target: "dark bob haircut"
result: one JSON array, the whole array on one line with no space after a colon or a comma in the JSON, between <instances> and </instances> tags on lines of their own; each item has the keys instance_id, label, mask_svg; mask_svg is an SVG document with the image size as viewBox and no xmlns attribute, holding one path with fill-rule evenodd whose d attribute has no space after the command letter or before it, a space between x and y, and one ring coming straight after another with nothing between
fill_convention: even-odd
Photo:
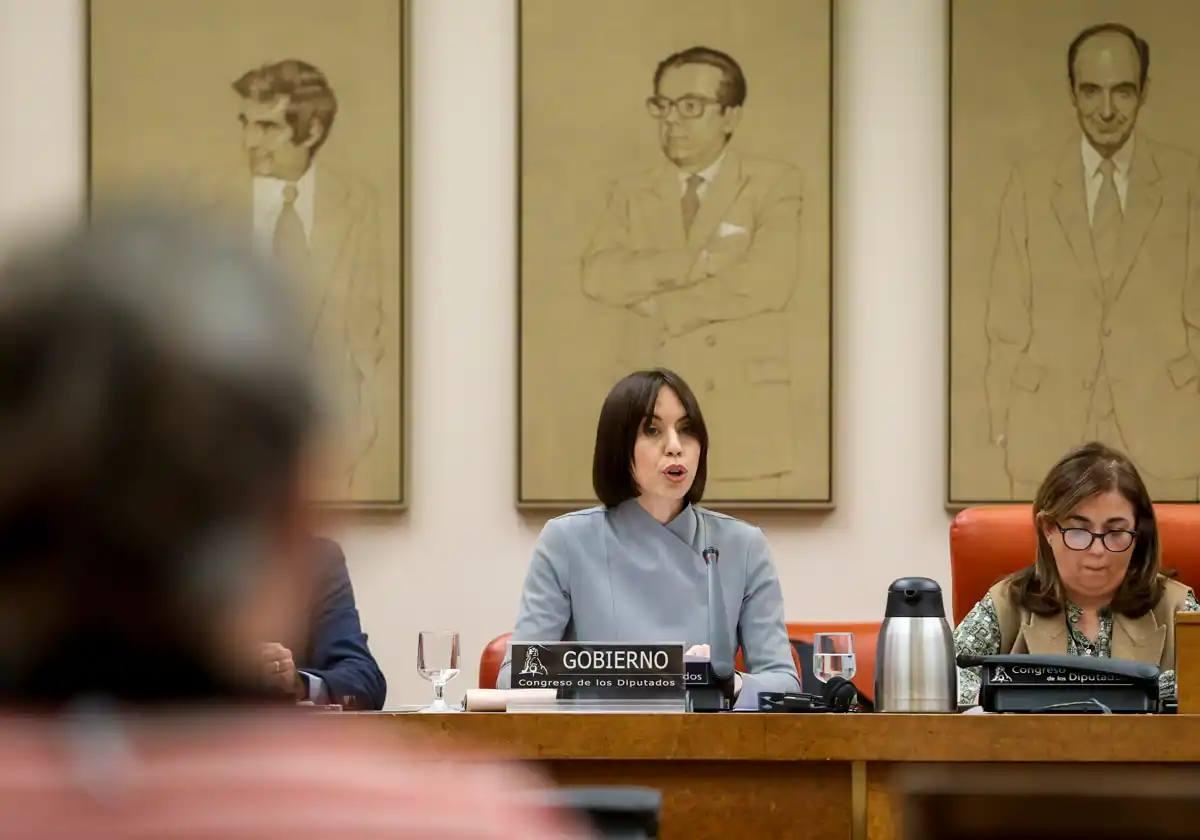
<instances>
[{"instance_id":1,"label":"dark bob haircut","mask_svg":"<svg viewBox=\"0 0 1200 840\"><path fill-rule=\"evenodd\" d=\"M684 500L688 505L701 501L706 481L708 440L707 429L697 401L691 389L679 375L667 369L657 368L634 372L617 382L606 397L599 415L593 461L593 485L596 495L606 507L612 507L641 494L633 476L634 447L639 433L653 416L655 403L662 387L667 386L677 395L685 410L689 423L689 432L700 442L700 453L694 480Z\"/></svg>"}]
</instances>

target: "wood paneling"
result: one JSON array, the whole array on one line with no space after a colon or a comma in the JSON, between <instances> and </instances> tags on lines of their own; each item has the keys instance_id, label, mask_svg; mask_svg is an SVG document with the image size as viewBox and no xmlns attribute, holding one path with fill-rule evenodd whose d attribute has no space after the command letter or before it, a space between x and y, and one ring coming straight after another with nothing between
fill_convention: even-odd
<instances>
[{"instance_id":1,"label":"wood paneling","mask_svg":"<svg viewBox=\"0 0 1200 840\"><path fill-rule=\"evenodd\" d=\"M519 758L536 759L711 760L715 761L1024 762L1200 762L1200 715L1008 715L764 714L757 713L652 715L616 714L513 714L491 713L440 715L391 714L386 712L336 716L375 728L380 727L440 743L485 746Z\"/></svg>"},{"instance_id":2,"label":"wood paneling","mask_svg":"<svg viewBox=\"0 0 1200 840\"><path fill-rule=\"evenodd\" d=\"M1180 714L1195 714L1200 712L1200 613L1180 613L1176 615L1175 643L1176 649L1177 694Z\"/></svg>"},{"instance_id":3,"label":"wood paneling","mask_svg":"<svg viewBox=\"0 0 1200 840\"><path fill-rule=\"evenodd\" d=\"M901 836L903 785L908 773L921 764L944 767L952 775L1008 765L1014 778L1057 764L1064 776L1076 770L1105 775L1108 766L1137 774L1135 766L1200 764L1200 715L898 715L870 714L784 715L745 713L712 715L538 714L477 714L427 715L367 713L326 716L335 725L366 728L379 736L431 743L440 753L490 753L538 763L549 776L564 784L627 784L651 786L662 791L664 838L800 837L816 839L889 840ZM852 766L865 768L865 787L858 787L857 821Z\"/></svg>"}]
</instances>

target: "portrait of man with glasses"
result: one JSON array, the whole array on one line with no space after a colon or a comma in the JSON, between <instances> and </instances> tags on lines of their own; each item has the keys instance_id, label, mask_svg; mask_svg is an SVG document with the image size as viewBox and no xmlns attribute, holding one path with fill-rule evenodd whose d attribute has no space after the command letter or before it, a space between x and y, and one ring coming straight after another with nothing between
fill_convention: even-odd
<instances>
[{"instance_id":1,"label":"portrait of man with glasses","mask_svg":"<svg viewBox=\"0 0 1200 840\"><path fill-rule=\"evenodd\" d=\"M714 431L745 429L747 417L753 417L756 434L722 437L709 463L709 481L752 485L768 496L795 466L793 442L797 429L787 311L799 280L802 191L800 170L784 162L746 155L736 148L735 135L748 100L748 82L736 59L716 48L695 46L667 56L656 66L644 107L664 159L658 167L615 180L609 190L607 204L582 257L582 288L589 299L627 311L629 334L620 346L647 354L629 362L670 366L695 383Z\"/></svg>"}]
</instances>

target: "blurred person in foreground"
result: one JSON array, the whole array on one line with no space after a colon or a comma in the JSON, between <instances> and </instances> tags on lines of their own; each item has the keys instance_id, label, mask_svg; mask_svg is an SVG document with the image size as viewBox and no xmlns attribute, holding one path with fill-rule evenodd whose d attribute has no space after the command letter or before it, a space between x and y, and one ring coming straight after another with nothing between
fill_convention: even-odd
<instances>
[{"instance_id":1,"label":"blurred person in foreground","mask_svg":"<svg viewBox=\"0 0 1200 840\"><path fill-rule=\"evenodd\" d=\"M344 733L345 718L316 717L271 704L261 682L261 639L289 638L302 620L311 577L305 554L311 524L303 502L319 404L286 280L184 220L162 211L122 211L42 244L0 268L0 698L4 742L0 750L0 835L13 836L221 837L441 837L560 836L552 816L520 804L530 801L513 770L378 746L378 732Z\"/></svg>"}]
</instances>

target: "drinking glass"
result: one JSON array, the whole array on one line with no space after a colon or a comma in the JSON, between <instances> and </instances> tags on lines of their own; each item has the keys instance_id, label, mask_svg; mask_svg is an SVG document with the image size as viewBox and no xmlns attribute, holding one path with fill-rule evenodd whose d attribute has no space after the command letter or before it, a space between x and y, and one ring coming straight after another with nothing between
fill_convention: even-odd
<instances>
[{"instance_id":1,"label":"drinking glass","mask_svg":"<svg viewBox=\"0 0 1200 840\"><path fill-rule=\"evenodd\" d=\"M813 651L813 673L818 680L824 683L834 676L839 676L850 681L856 673L855 657L853 643L853 634L848 632L824 632L814 634Z\"/></svg>"},{"instance_id":2,"label":"drinking glass","mask_svg":"<svg viewBox=\"0 0 1200 840\"><path fill-rule=\"evenodd\" d=\"M446 683L459 673L459 634L454 631L420 631L418 639L417 668L419 675L432 683L434 691L434 700L430 705L421 710L425 712L447 712L456 711L446 704L443 694Z\"/></svg>"}]
</instances>

